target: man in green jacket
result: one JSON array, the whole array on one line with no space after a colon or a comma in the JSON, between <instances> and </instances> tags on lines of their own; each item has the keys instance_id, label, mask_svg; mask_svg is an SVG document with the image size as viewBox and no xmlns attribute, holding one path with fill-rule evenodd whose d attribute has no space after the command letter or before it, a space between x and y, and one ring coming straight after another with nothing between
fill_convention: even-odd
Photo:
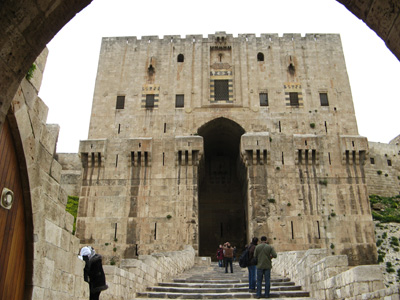
<instances>
[{"instance_id":1,"label":"man in green jacket","mask_svg":"<svg viewBox=\"0 0 400 300\"><path fill-rule=\"evenodd\" d=\"M265 276L265 298L269 298L270 294L270 282L272 263L272 258L276 258L277 254L275 250L271 245L267 244L267 239L266 235L261 237L261 242L255 249L254 253L254 257L257 258L257 293L256 295L257 299L261 298L262 284L263 276Z\"/></svg>"}]
</instances>

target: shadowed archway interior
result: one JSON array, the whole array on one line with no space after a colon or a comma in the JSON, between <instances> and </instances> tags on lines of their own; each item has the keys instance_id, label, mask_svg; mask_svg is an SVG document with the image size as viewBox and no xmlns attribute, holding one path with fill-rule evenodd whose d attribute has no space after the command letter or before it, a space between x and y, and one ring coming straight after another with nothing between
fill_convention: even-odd
<instances>
[{"instance_id":1,"label":"shadowed archway interior","mask_svg":"<svg viewBox=\"0 0 400 300\"><path fill-rule=\"evenodd\" d=\"M204 138L204 160L203 171L200 175L199 198L199 224L200 228L199 255L204 256L211 256L214 260L217 248L219 244L229 241L232 245L240 249L246 244L246 233L247 221L246 223L247 187L244 178L241 174L244 170L240 158L240 138L245 132L243 128L236 123L226 118L218 118L207 123L198 130L198 134Z\"/></svg>"}]
</instances>

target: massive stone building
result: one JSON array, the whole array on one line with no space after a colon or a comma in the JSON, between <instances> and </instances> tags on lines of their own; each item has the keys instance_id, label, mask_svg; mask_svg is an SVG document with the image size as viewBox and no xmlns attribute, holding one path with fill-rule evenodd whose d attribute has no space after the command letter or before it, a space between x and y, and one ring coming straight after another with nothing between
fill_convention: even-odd
<instances>
[{"instance_id":1,"label":"massive stone building","mask_svg":"<svg viewBox=\"0 0 400 300\"><path fill-rule=\"evenodd\" d=\"M359 135L340 38L337 34L286 34L281 37L275 34L241 34L235 37L224 32L218 32L205 38L199 35L157 37L156 36L103 38L92 108L88 140L81 141L79 152L82 163L80 202L78 214L77 235L83 243L90 243L110 257L127 258L156 251L170 251L180 249L187 244L193 245L200 255L214 256L218 244L227 240L241 249L253 236L267 235L278 251L301 250L313 248L330 248L335 254L347 254L351 264L376 263L374 229L369 204L365 169L368 162L368 140Z\"/></svg>"}]
</instances>

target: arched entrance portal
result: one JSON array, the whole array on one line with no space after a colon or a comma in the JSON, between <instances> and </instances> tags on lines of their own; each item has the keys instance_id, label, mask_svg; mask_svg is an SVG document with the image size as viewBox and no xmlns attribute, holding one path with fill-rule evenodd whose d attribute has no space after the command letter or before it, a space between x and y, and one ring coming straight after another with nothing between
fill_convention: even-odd
<instances>
[{"instance_id":1,"label":"arched entrance portal","mask_svg":"<svg viewBox=\"0 0 400 300\"><path fill-rule=\"evenodd\" d=\"M204 256L210 256L215 260L215 255L218 245L227 241L231 242L232 246L242 249L246 242L246 232L247 224L246 220L247 194L246 176L244 176L244 169L240 159L240 138L245 132L243 128L236 123L225 118L218 118L207 123L198 130L198 134L204 138L204 164L200 175L199 192L199 229L200 233L199 248L199 255Z\"/></svg>"}]
</instances>

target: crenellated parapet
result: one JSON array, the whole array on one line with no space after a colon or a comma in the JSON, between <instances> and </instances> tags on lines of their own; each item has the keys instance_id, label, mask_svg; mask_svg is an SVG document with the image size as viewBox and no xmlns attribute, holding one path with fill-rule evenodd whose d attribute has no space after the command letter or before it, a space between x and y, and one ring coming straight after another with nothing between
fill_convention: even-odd
<instances>
[{"instance_id":1,"label":"crenellated parapet","mask_svg":"<svg viewBox=\"0 0 400 300\"><path fill-rule=\"evenodd\" d=\"M306 40L317 42L321 40L336 38L337 34L314 34L310 33L303 35L296 33L286 33L281 36L276 33L262 33L258 36L255 34L238 34L237 38L231 34L221 31L214 34L208 34L206 38L200 34L195 34L187 35L183 37L179 35L164 35L162 38L156 35L148 36L142 36L140 39L134 36L120 37L104 37L102 41L117 42L123 40L126 44L145 43L150 44L155 42L164 43L175 44L188 43L186 42L195 43L201 42L210 43L210 49L220 49L222 50L231 48L234 41L245 41L250 43L255 42L261 42L265 41L272 42L298 42Z\"/></svg>"},{"instance_id":2,"label":"crenellated parapet","mask_svg":"<svg viewBox=\"0 0 400 300\"><path fill-rule=\"evenodd\" d=\"M321 162L319 161L320 155L320 151L318 151L319 147L318 148L320 137L315 135L299 134L293 134L293 143L295 151L295 164L300 165L317 165Z\"/></svg>"},{"instance_id":3,"label":"crenellated parapet","mask_svg":"<svg viewBox=\"0 0 400 300\"><path fill-rule=\"evenodd\" d=\"M258 165L269 164L270 160L270 156L269 154L271 146L270 145L270 136L269 132L260 132L256 133L247 133L241 136L241 155L244 162L246 166L253 165Z\"/></svg>"},{"instance_id":4,"label":"crenellated parapet","mask_svg":"<svg viewBox=\"0 0 400 300\"><path fill-rule=\"evenodd\" d=\"M176 165L184 165L189 166L194 165L198 166L204 152L203 139L201 136L176 136L175 141Z\"/></svg>"},{"instance_id":5,"label":"crenellated parapet","mask_svg":"<svg viewBox=\"0 0 400 300\"><path fill-rule=\"evenodd\" d=\"M86 140L80 142L79 150L79 154L81 158L82 166L83 168L92 167L99 167L103 165L105 160L105 155L107 150L107 146L108 140L106 139L97 139L95 140Z\"/></svg>"},{"instance_id":6,"label":"crenellated parapet","mask_svg":"<svg viewBox=\"0 0 400 300\"><path fill-rule=\"evenodd\" d=\"M342 155L342 164L344 165L348 164L353 165L351 164L361 165L365 164L365 160L369 152L368 143L367 138L359 136L350 136L340 135L340 147Z\"/></svg>"},{"instance_id":7,"label":"crenellated parapet","mask_svg":"<svg viewBox=\"0 0 400 300\"><path fill-rule=\"evenodd\" d=\"M137 138L133 139L127 139L127 147L129 150L128 157L128 161L131 166L143 166L141 167L147 166L151 166L152 156L152 144L153 138Z\"/></svg>"}]
</instances>

